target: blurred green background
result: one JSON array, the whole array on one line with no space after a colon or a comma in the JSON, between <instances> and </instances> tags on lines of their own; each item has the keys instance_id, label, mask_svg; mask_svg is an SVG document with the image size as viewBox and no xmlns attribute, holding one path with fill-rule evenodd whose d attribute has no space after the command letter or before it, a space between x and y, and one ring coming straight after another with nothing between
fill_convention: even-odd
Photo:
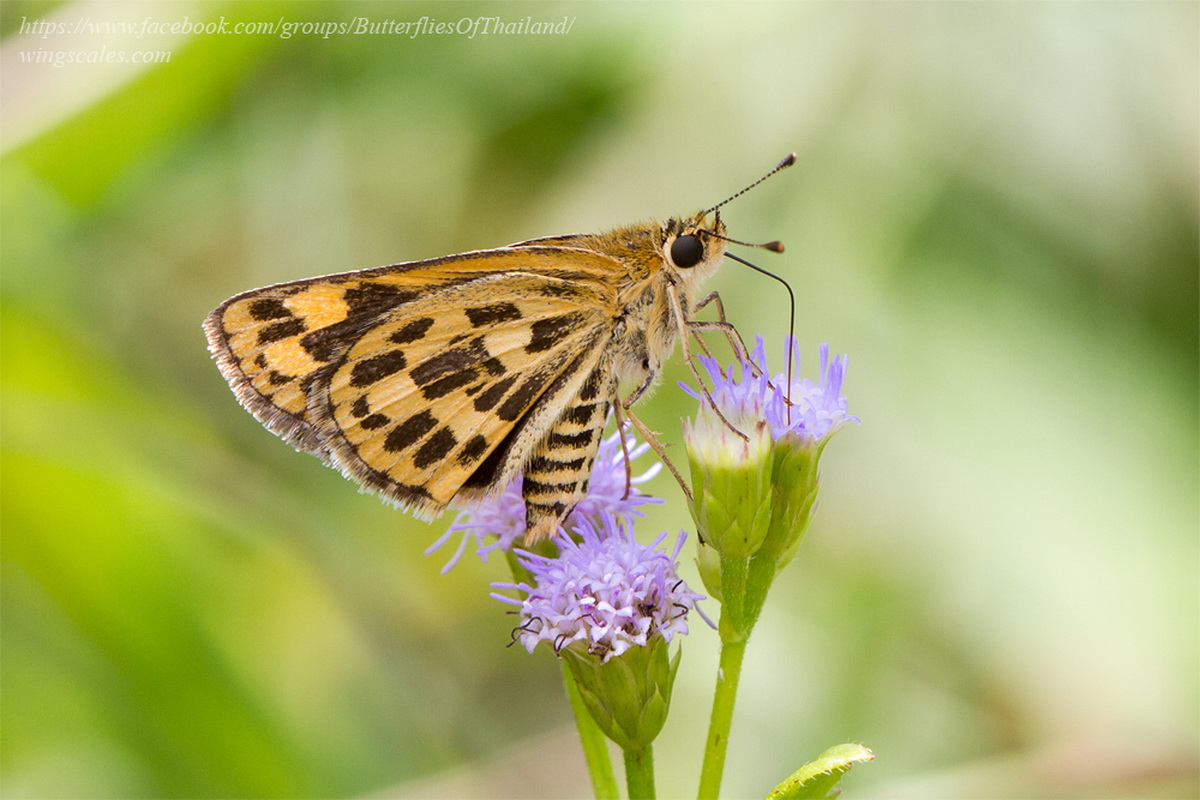
<instances>
[{"instance_id":1,"label":"blurred green background","mask_svg":"<svg viewBox=\"0 0 1200 800\"><path fill-rule=\"evenodd\" d=\"M725 781L728 797L761 796L799 764L837 741L862 740L878 754L844 784L855 798L1196 797L1198 736L1197 351L1198 4L1194 3L634 3L2 2L2 13L3 604L1 777L4 797L584 797L589 791L553 657L505 648L513 619L486 592L505 567L470 558L442 577L445 554L421 555L449 521L427 526L387 507L263 430L235 401L206 354L199 321L226 296L268 283L693 212L736 191L795 149L798 165L727 207L730 236L787 242L786 254L742 253L787 278L800 296L797 331L811 376L819 342L851 355L846 395L860 419L826 450L821 510L798 559L774 593L749 649ZM563 35L125 35L113 23L460 20L482 17L571 23ZM656 747L662 796L694 793L716 661L716 635L696 625L686 647L671 718ZM776 285L729 263L714 281L735 324L782 347L787 305ZM673 385L687 375L678 358L641 415L670 442L694 404ZM56 52L171 51L169 64L31 64ZM663 475L651 487L669 500L640 529L644 536L690 526L678 489Z\"/></svg>"}]
</instances>

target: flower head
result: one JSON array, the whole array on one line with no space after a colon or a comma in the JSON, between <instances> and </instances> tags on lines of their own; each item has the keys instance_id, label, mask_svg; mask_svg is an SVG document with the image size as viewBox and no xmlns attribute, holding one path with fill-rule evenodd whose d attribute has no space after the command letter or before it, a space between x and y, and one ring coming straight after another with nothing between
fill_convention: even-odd
<instances>
[{"instance_id":1,"label":"flower head","mask_svg":"<svg viewBox=\"0 0 1200 800\"><path fill-rule=\"evenodd\" d=\"M776 574L793 558L812 516L818 485L818 462L824 446L837 431L856 418L848 414L846 399L841 394L847 362L845 355L830 359L827 345L821 345L818 379L798 378L799 364L794 337L787 341L788 370L773 375L769 372L763 339L759 336L752 354L724 371L713 358L700 358L713 387L706 395L682 387L701 403L695 419L684 423L684 436L692 472L693 492L692 514L698 525L700 572L708 591L723 602L723 614L740 634L747 634L756 619L767 591Z\"/></svg>"},{"instance_id":2,"label":"flower head","mask_svg":"<svg viewBox=\"0 0 1200 800\"><path fill-rule=\"evenodd\" d=\"M827 439L851 421L858 422L857 418L848 414L847 400L841 394L848 358L845 354L830 359L828 345L820 345L820 366L817 380L793 377L800 372L799 352L794 336L788 339L785 355L795 369L770 376L766 359L764 340L760 335L748 359L723 371L715 359L704 357L698 358L714 384L710 396L718 411L741 432L749 434L764 422L773 440L789 436L810 441ZM727 426L713 412L707 399L681 382L682 389L701 402L701 414L696 424Z\"/></svg>"},{"instance_id":3,"label":"flower head","mask_svg":"<svg viewBox=\"0 0 1200 800\"><path fill-rule=\"evenodd\" d=\"M561 552L554 558L517 550L520 562L532 575L534 583L496 583L495 589L515 589L525 594L524 601L493 593L496 599L520 606L521 623L514 636L530 653L541 642L549 643L557 653L574 645L605 662L636 646L644 646L656 638L668 643L676 634L687 634L687 614L703 596L692 592L676 574L677 559L686 535L681 532L670 555L656 549L666 537L665 532L648 545L642 545L634 538L631 524L607 512L599 514L599 525L586 518L574 528L579 540L562 534L555 539Z\"/></svg>"},{"instance_id":4,"label":"flower head","mask_svg":"<svg viewBox=\"0 0 1200 800\"><path fill-rule=\"evenodd\" d=\"M660 731L666 719L681 652L668 656L669 643L675 635L687 633L687 614L703 596L691 592L676 573L678 556L686 536L681 532L670 555L657 549L668 534L664 533L646 547L635 540L630 523L606 512L600 515L598 524L587 519L576 526L574 538L561 531L555 540L561 551L554 557L514 550L522 568L531 576L530 582L492 584L497 589L518 590L525 595L523 601L493 592L493 598L520 607L521 624L514 630L514 639L531 652L545 642L562 658L575 680L583 704L602 731L626 751L647 747Z\"/></svg>"},{"instance_id":5,"label":"flower head","mask_svg":"<svg viewBox=\"0 0 1200 800\"><path fill-rule=\"evenodd\" d=\"M461 534L460 545L441 571L446 572L455 565L473 537L477 545L475 552L485 561L489 553L496 550L507 552L526 532L526 514L522 491L522 477L518 476L502 491L487 497L459 513L445 534L426 550L426 555L440 548L456 533ZM589 519L595 520L605 513L627 519L644 515L638 507L651 503L661 503L662 499L641 493L637 486L653 478L663 468L660 463L652 464L642 474L630 476L630 492L626 498L627 465L618 432L601 441L594 463L586 494L567 518L563 527L570 529ZM647 443L639 443L633 434L625 433L625 445L630 463L651 449Z\"/></svg>"}]
</instances>

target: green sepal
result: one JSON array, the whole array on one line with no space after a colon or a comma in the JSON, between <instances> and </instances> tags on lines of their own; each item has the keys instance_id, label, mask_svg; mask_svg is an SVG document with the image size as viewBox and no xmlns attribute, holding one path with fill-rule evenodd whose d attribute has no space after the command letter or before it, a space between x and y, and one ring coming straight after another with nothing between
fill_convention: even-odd
<instances>
[{"instance_id":1,"label":"green sepal","mask_svg":"<svg viewBox=\"0 0 1200 800\"><path fill-rule=\"evenodd\" d=\"M743 611L745 630L747 634L756 622L761 612L769 590L780 568L775 559L770 556L759 553L749 559L747 567L746 590Z\"/></svg>"},{"instance_id":2,"label":"green sepal","mask_svg":"<svg viewBox=\"0 0 1200 800\"><path fill-rule=\"evenodd\" d=\"M673 685L680 661L681 650L677 649L674 657L669 656L667 643L656 635L644 646L636 646L604 662L575 643L563 649L561 656L576 679L582 700L601 731L624 750L639 750L649 746L661 730L668 713Z\"/></svg>"},{"instance_id":3,"label":"green sepal","mask_svg":"<svg viewBox=\"0 0 1200 800\"><path fill-rule=\"evenodd\" d=\"M780 784L767 796L766 800L825 800L840 793L836 785L855 763L874 760L874 755L868 748L856 743L845 743L827 749L815 760L804 765Z\"/></svg>"},{"instance_id":4,"label":"green sepal","mask_svg":"<svg viewBox=\"0 0 1200 800\"><path fill-rule=\"evenodd\" d=\"M722 595L722 618L737 638L746 638L759 617L769 590L777 571L775 559L758 555L749 557L735 558L720 556L720 583Z\"/></svg>"},{"instance_id":5,"label":"green sepal","mask_svg":"<svg viewBox=\"0 0 1200 800\"><path fill-rule=\"evenodd\" d=\"M776 442L772 454L771 484L773 489L769 529L758 554L775 560L777 572L787 565L794 556L811 520L819 486L818 463L825 441L807 441L791 436L785 436Z\"/></svg>"},{"instance_id":6,"label":"green sepal","mask_svg":"<svg viewBox=\"0 0 1200 800\"><path fill-rule=\"evenodd\" d=\"M733 557L722 554L720 558L720 582L722 598L722 617L727 618L735 630L741 633L748 632L745 619L746 578L749 559L745 557Z\"/></svg>"},{"instance_id":7,"label":"green sepal","mask_svg":"<svg viewBox=\"0 0 1200 800\"><path fill-rule=\"evenodd\" d=\"M702 582L710 597L723 604L724 600L724 594L721 585L721 556L714 548L706 544L700 537L697 542L697 550L696 563Z\"/></svg>"}]
</instances>

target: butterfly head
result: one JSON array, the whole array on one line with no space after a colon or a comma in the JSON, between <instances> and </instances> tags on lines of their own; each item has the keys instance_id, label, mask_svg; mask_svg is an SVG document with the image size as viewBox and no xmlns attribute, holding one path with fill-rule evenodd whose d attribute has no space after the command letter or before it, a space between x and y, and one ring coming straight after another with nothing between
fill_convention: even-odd
<instances>
[{"instance_id":1,"label":"butterfly head","mask_svg":"<svg viewBox=\"0 0 1200 800\"><path fill-rule=\"evenodd\" d=\"M666 261L682 284L693 287L712 275L718 268L725 252L726 240L724 236L725 226L718 213L701 212L689 218L669 220L664 227L663 252Z\"/></svg>"}]
</instances>

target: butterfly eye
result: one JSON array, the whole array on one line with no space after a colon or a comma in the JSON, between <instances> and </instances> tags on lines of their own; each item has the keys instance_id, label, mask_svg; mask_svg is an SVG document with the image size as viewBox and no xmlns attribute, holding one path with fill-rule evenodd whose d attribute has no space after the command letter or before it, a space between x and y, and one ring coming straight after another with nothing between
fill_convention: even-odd
<instances>
[{"instance_id":1,"label":"butterfly eye","mask_svg":"<svg viewBox=\"0 0 1200 800\"><path fill-rule=\"evenodd\" d=\"M704 254L704 247L699 238L693 235L678 236L671 246L671 259L678 268L691 268L700 262Z\"/></svg>"}]
</instances>

